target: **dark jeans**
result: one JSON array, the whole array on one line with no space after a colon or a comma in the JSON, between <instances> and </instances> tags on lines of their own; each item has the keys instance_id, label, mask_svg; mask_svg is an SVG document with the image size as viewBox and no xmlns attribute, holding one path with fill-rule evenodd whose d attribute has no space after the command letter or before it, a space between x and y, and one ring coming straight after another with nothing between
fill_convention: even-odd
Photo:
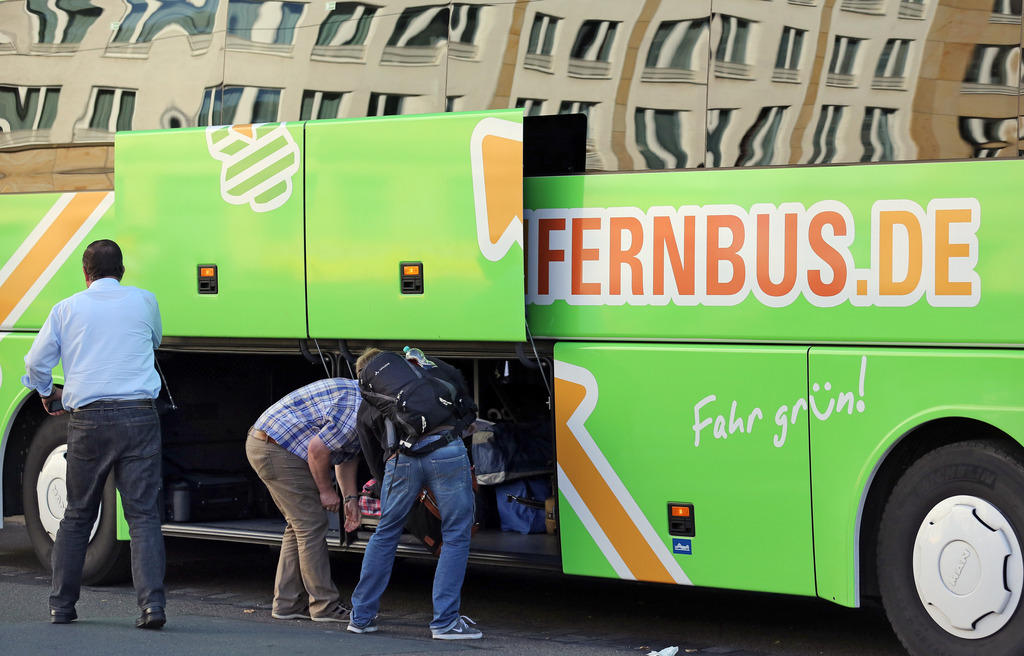
<instances>
[{"instance_id":1,"label":"dark jeans","mask_svg":"<svg viewBox=\"0 0 1024 656\"><path fill-rule=\"evenodd\" d=\"M103 407L103 402L73 412L69 423L66 478L68 506L56 537L51 560L53 573L50 608L65 611L72 609L79 598L82 572L91 529L94 525L108 474L112 469L130 531L132 576L140 608L165 605L164 577L165 559L159 504L161 484L161 435L158 414L147 401L136 404L121 401L121 407Z\"/></svg>"}]
</instances>

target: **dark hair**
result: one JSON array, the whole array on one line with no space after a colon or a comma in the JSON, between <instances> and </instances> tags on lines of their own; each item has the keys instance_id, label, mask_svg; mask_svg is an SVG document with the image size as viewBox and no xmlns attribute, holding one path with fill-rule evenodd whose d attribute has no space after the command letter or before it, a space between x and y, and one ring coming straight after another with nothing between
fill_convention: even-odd
<instances>
[{"instance_id":1,"label":"dark hair","mask_svg":"<svg viewBox=\"0 0 1024 656\"><path fill-rule=\"evenodd\" d=\"M112 277L120 280L124 273L124 269L121 250L114 241L107 239L103 239L92 242L85 249L82 262L86 273L92 281L107 277Z\"/></svg>"}]
</instances>

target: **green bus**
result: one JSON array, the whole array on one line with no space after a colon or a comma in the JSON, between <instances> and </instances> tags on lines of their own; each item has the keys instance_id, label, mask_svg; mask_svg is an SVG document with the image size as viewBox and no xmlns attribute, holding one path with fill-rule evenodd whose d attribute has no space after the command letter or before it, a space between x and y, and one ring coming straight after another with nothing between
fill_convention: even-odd
<instances>
[{"instance_id":1,"label":"green bus","mask_svg":"<svg viewBox=\"0 0 1024 656\"><path fill-rule=\"evenodd\" d=\"M169 3L190 19L142 12L145 3L127 3L123 14L69 9L73 22L29 1L0 3L0 24L27 26L0 44L0 57L21 57L23 78L0 79L0 485L4 518L21 514L44 567L64 508L63 461L66 418L48 416L19 380L26 351L54 303L83 288L78 259L90 240L111 237L125 250L125 283L153 291L161 306L165 337L160 349L166 535L274 545L284 525L244 460L245 431L264 408L288 391L322 376L351 376L353 359L365 349L417 346L460 367L492 432L473 437L474 456L497 448L508 467L478 475L483 528L472 538L473 561L559 570L567 574L811 596L852 608L880 598L897 635L912 654L1016 654L1024 638L1024 337L1021 332L1019 191L1020 3L985 0L708 0L622 3L340 2L321 7L291 2ZM86 560L86 580L100 583L122 572L128 538L110 480ZM540 485L524 494L547 504L552 532L502 531L501 512L516 505L504 484L526 477ZM84 87L53 62L92 62L114 72ZM331 550L359 553L373 528L370 521L355 535L331 532ZM151 83L138 66L151 59L169 76ZM401 554L430 557L411 536Z\"/></svg>"},{"instance_id":2,"label":"green bus","mask_svg":"<svg viewBox=\"0 0 1024 656\"><path fill-rule=\"evenodd\" d=\"M115 192L5 195L2 242L15 245L0 277L6 330L0 343L7 474L20 475L26 525L43 563L61 515L64 418L47 417L18 379L24 356L51 305L81 287L78 258L89 238L111 234L126 252L126 281L154 291L161 304L166 337L158 354L173 409L164 413L168 535L272 543L280 538L281 523L251 489L243 506L173 508L174 495L192 475L208 486L230 483L246 472L241 444L249 424L273 399L312 377L348 374L353 351L411 343L454 360L471 377L481 409L518 439L549 440L558 506L558 535L484 531L473 538L475 560L559 568L565 573L807 595L855 607L865 595L879 591L897 630L928 628L931 641L997 641L1012 633L1024 578L1022 547L1024 360L1019 349L1015 197L1002 184L1024 168L1017 160L600 175L521 176L531 133L518 110L130 132L116 136ZM90 581L114 573L123 554L112 483L88 555ZM335 549L361 550L366 534L349 544L338 534Z\"/></svg>"}]
</instances>

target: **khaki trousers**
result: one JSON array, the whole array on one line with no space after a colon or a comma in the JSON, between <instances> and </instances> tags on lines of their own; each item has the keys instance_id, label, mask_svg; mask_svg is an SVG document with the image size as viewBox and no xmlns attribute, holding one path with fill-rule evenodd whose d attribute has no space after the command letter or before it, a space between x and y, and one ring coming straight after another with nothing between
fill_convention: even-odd
<instances>
[{"instance_id":1,"label":"khaki trousers","mask_svg":"<svg viewBox=\"0 0 1024 656\"><path fill-rule=\"evenodd\" d=\"M246 454L254 470L267 487L273 500L287 522L283 537L274 590L273 611L282 614L301 611L308 605L311 616L323 615L340 597L332 578L326 539L329 524L318 491L306 461L269 440L259 439L266 434L251 428L246 444Z\"/></svg>"}]
</instances>

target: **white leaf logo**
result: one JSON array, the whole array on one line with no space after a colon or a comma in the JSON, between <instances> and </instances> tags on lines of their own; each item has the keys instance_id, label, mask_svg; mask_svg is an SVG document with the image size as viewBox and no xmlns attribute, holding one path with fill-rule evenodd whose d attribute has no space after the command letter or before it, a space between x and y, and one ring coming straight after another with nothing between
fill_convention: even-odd
<instances>
[{"instance_id":1,"label":"white leaf logo","mask_svg":"<svg viewBox=\"0 0 1024 656\"><path fill-rule=\"evenodd\" d=\"M230 204L248 204L255 212L267 212L278 208L291 197L293 186L293 178L299 167L299 149L283 122L266 130L266 124L209 127L206 132L208 150L213 157L222 162L220 184L222 198Z\"/></svg>"}]
</instances>

